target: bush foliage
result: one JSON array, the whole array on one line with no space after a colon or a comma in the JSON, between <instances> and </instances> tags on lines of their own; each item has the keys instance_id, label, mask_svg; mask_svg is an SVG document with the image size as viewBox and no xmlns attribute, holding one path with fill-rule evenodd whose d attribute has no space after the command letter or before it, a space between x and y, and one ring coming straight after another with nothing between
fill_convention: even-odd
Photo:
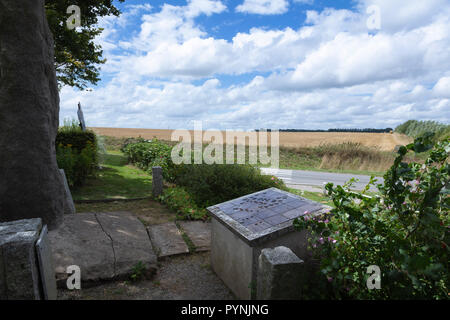
<instances>
[{"instance_id":1,"label":"bush foliage","mask_svg":"<svg viewBox=\"0 0 450 320\"><path fill-rule=\"evenodd\" d=\"M434 141L439 141L444 140L450 138L450 125L444 124L434 121L425 121L409 120L404 123L396 127L395 132L404 134L416 138L421 136L428 132L435 134Z\"/></svg>"},{"instance_id":2,"label":"bush foliage","mask_svg":"<svg viewBox=\"0 0 450 320\"><path fill-rule=\"evenodd\" d=\"M163 176L166 181L173 181L174 178L173 173L174 165L171 159L171 146L156 139L146 140L139 138L139 139L127 141L121 150L128 158L128 161L134 164L140 168L151 173L153 166L161 166L163 171Z\"/></svg>"},{"instance_id":3,"label":"bush foliage","mask_svg":"<svg viewBox=\"0 0 450 320\"><path fill-rule=\"evenodd\" d=\"M80 127L74 122L70 123L66 123L63 127L59 128L57 135L55 144L56 148L56 156L58 165L60 169L64 169L68 182L71 187L77 186L81 186L89 176L95 174L99 159L96 135L92 130L82 131Z\"/></svg>"},{"instance_id":4,"label":"bush foliage","mask_svg":"<svg viewBox=\"0 0 450 320\"><path fill-rule=\"evenodd\" d=\"M272 187L275 187L286 190L283 182L275 177L261 174L258 168L253 167L249 165L227 164L193 164L191 165L184 165L179 169L175 179L176 184L184 187L192 196L194 200L199 206L204 207L216 204Z\"/></svg>"},{"instance_id":5,"label":"bush foliage","mask_svg":"<svg viewBox=\"0 0 450 320\"><path fill-rule=\"evenodd\" d=\"M450 139L437 143L424 164L403 162L407 151L424 152L432 148L431 135L425 135L406 147L401 147L394 164L384 177L384 185L378 184L382 196L370 197L363 196L375 182L374 177L361 195L348 190L352 181L347 185L334 187L331 183L325 186L335 206L326 216L316 217L306 214L293 223L298 230L308 229L311 235L309 245L314 255L320 262L320 270L317 275L318 282L305 289L309 298L317 298L396 299L448 299L449 285L449 250L450 168L448 157L450 150ZM381 274L381 289L367 289L368 276L367 267L372 265L380 266Z\"/></svg>"},{"instance_id":6,"label":"bush foliage","mask_svg":"<svg viewBox=\"0 0 450 320\"><path fill-rule=\"evenodd\" d=\"M175 202L186 193L188 194L197 207L203 209L209 206L236 198L241 196L272 187L276 187L282 189L286 189L282 181L274 177L262 175L258 169L249 165L203 164L185 164L175 165L171 159L171 155L172 147L169 145L156 139L150 141L142 139L138 140L140 141L128 143L121 150L127 155L130 162L145 170L151 172L152 166L161 166L163 169L163 176L166 181L172 182L181 187L183 191L177 190L167 194L162 199L167 203ZM184 214L187 218L189 214L185 212Z\"/></svg>"},{"instance_id":7,"label":"bush foliage","mask_svg":"<svg viewBox=\"0 0 450 320\"><path fill-rule=\"evenodd\" d=\"M172 187L164 190L163 195L159 196L159 200L163 202L171 209L176 212L178 218L188 220L207 220L207 213L205 208L200 208L193 200L191 196L184 188L180 187Z\"/></svg>"}]
</instances>

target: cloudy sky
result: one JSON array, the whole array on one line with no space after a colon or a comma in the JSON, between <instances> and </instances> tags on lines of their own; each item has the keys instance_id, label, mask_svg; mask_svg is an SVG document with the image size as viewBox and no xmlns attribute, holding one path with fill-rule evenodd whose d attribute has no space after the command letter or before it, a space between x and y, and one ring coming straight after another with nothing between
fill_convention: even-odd
<instances>
[{"instance_id":1,"label":"cloudy sky","mask_svg":"<svg viewBox=\"0 0 450 320\"><path fill-rule=\"evenodd\" d=\"M202 120L204 128L217 129L292 128L316 129L366 127L384 128L393 127L409 119L435 120L450 123L450 0L189 0L141 1L127 0L117 5L123 13L120 17L108 17L100 21L105 30L97 42L102 45L107 62L102 68L100 83L87 92L64 86L61 92L61 118L75 118L78 100L82 103L88 127L105 127L176 129L192 129L194 120Z\"/></svg>"}]
</instances>

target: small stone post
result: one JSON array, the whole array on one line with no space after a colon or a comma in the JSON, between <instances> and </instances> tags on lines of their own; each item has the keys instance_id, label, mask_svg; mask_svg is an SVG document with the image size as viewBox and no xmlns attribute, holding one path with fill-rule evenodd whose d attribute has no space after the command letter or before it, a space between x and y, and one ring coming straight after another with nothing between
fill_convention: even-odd
<instances>
[{"instance_id":1,"label":"small stone post","mask_svg":"<svg viewBox=\"0 0 450 320\"><path fill-rule=\"evenodd\" d=\"M301 299L301 287L305 273L303 260L300 259L287 247L280 246L273 249L269 248L263 249L259 257L259 261L257 277L257 290L256 294L258 300L286 300Z\"/></svg>"},{"instance_id":2,"label":"small stone post","mask_svg":"<svg viewBox=\"0 0 450 320\"><path fill-rule=\"evenodd\" d=\"M152 196L157 197L161 195L163 190L163 181L162 168L159 166L154 166L156 167L152 167Z\"/></svg>"},{"instance_id":3,"label":"small stone post","mask_svg":"<svg viewBox=\"0 0 450 320\"><path fill-rule=\"evenodd\" d=\"M0 223L0 300L39 300L43 298L40 291L40 278L38 266L38 259L35 249L35 244L39 237L42 227L42 221L39 217L34 219L18 220L12 222Z\"/></svg>"}]
</instances>

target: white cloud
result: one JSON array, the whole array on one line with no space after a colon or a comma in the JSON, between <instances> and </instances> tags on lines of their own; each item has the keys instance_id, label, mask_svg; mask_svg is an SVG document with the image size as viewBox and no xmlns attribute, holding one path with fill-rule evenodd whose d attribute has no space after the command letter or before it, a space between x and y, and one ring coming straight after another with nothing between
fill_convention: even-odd
<instances>
[{"instance_id":1,"label":"white cloud","mask_svg":"<svg viewBox=\"0 0 450 320\"><path fill-rule=\"evenodd\" d=\"M386 1L360 1L356 11L327 9L320 12L306 11L306 25L299 28L288 27L281 29L256 27L246 31L237 32L228 40L213 36L196 21L200 15L217 15L228 9L221 1L203 0L191 0L184 6L164 5L158 9L147 7L132 7L120 18L106 18L102 23L107 27L100 39L109 63L102 67L105 84L91 92L79 92L70 88L64 88L61 93L61 117L76 116L76 103L81 100L89 126L161 128L192 128L191 120L203 120L205 128L261 128L392 127L408 119L433 119L448 122L450 118L450 20L449 16L450 4L438 0L422 1L408 1L408 8ZM382 7L382 28L375 36L367 33L365 6L375 3ZM140 27L130 34L123 32L132 18L140 22ZM221 79L225 75L245 79L236 83ZM411 14L411 21L403 19L406 13ZM442 7L436 10L433 6L438 4ZM396 14L403 23L397 23ZM384 10L397 12L387 14Z\"/></svg>"},{"instance_id":2,"label":"white cloud","mask_svg":"<svg viewBox=\"0 0 450 320\"><path fill-rule=\"evenodd\" d=\"M236 7L236 11L238 12L256 14L267 15L282 14L288 12L289 2L286 0L244 0L244 2Z\"/></svg>"},{"instance_id":3,"label":"white cloud","mask_svg":"<svg viewBox=\"0 0 450 320\"><path fill-rule=\"evenodd\" d=\"M434 94L439 97L448 98L450 98L450 77L442 77L436 84L433 89Z\"/></svg>"}]
</instances>

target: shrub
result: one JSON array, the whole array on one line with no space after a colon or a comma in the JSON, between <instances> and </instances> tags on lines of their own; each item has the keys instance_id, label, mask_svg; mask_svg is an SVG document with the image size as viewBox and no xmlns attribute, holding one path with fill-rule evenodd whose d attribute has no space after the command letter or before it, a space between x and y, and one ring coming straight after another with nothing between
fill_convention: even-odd
<instances>
[{"instance_id":1,"label":"shrub","mask_svg":"<svg viewBox=\"0 0 450 320\"><path fill-rule=\"evenodd\" d=\"M206 220L208 216L205 208L199 208L193 200L191 195L182 187L172 187L164 190L163 194L159 198L159 200L167 205L171 209L175 211L177 215L177 218L188 220Z\"/></svg>"},{"instance_id":2,"label":"shrub","mask_svg":"<svg viewBox=\"0 0 450 320\"><path fill-rule=\"evenodd\" d=\"M434 121L425 121L409 120L404 123L396 127L395 131L398 133L402 133L415 138L422 136L426 133L432 133L435 135L434 140L435 142L444 140L449 138L450 134L450 125L441 123Z\"/></svg>"},{"instance_id":3,"label":"shrub","mask_svg":"<svg viewBox=\"0 0 450 320\"><path fill-rule=\"evenodd\" d=\"M156 139L150 141L142 139L139 139L139 141L134 143L127 143L121 150L128 156L128 161L136 165L142 169L151 172L153 166L161 166L163 171L163 176L165 180L170 181L174 180L172 169L173 169L174 165L171 159L171 146L168 145Z\"/></svg>"},{"instance_id":4,"label":"shrub","mask_svg":"<svg viewBox=\"0 0 450 320\"><path fill-rule=\"evenodd\" d=\"M320 260L320 270L314 287L305 288L309 298L405 299L447 299L449 287L449 250L450 166L447 160L450 149L450 140L437 143L424 164L402 162L408 151L423 152L428 150L432 147L430 135L416 139L414 143L400 148L394 164L386 174L384 185L378 184L381 196L371 198L363 196L375 182L373 177L362 195L349 191L350 181L347 185L334 187L329 183L326 188L335 206L326 216L313 218L307 214L294 221L295 227L300 230L306 229L310 231L309 245L314 257ZM366 283L368 278L367 266L376 265L381 269L381 289L368 290Z\"/></svg>"},{"instance_id":5,"label":"shrub","mask_svg":"<svg viewBox=\"0 0 450 320\"><path fill-rule=\"evenodd\" d=\"M70 186L81 186L90 175L94 174L99 160L96 134L91 130L83 131L79 128L73 120L71 124L66 122L64 126L59 128L55 143L56 147L56 156L58 165L60 169L64 169L68 182Z\"/></svg>"},{"instance_id":6,"label":"shrub","mask_svg":"<svg viewBox=\"0 0 450 320\"><path fill-rule=\"evenodd\" d=\"M193 164L191 165L184 165L178 168L179 171L175 179L176 184L184 187L191 194L194 201L201 207L205 207L223 202L271 187L275 187L286 190L284 183L280 180L274 177L261 174L258 168L253 167L249 165L227 164Z\"/></svg>"}]
</instances>

